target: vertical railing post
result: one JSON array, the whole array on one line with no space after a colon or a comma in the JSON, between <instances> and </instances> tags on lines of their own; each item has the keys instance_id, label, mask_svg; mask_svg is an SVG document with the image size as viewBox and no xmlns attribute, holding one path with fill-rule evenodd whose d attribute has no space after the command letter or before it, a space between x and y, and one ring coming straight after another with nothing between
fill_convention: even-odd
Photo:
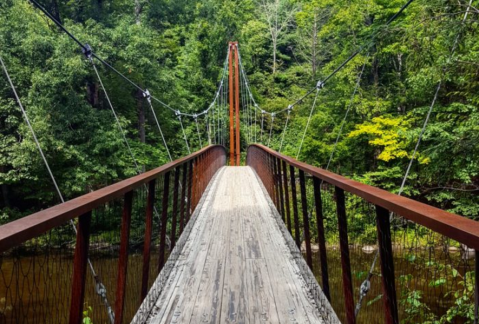
<instances>
[{"instance_id":1,"label":"vertical railing post","mask_svg":"<svg viewBox=\"0 0 479 324\"><path fill-rule=\"evenodd\" d=\"M284 195L285 200L286 218L287 227L289 232L292 233L291 219L290 210L290 203L289 198L288 183L287 166L286 161L282 161L283 177L283 181L285 196Z\"/></svg>"},{"instance_id":2,"label":"vertical railing post","mask_svg":"<svg viewBox=\"0 0 479 324\"><path fill-rule=\"evenodd\" d=\"M171 228L171 233L170 237L171 245L171 249L172 251L176 243L177 222L178 206L179 189L180 173L180 167L178 166L175 170L174 180L173 199L172 221Z\"/></svg>"},{"instance_id":3,"label":"vertical railing post","mask_svg":"<svg viewBox=\"0 0 479 324\"><path fill-rule=\"evenodd\" d=\"M282 217L284 223L286 223L286 219L284 205L283 185L282 182L282 171L283 171L281 167L281 159L278 158L277 161L277 169L278 171L277 180L279 187L279 195L280 199L279 202L280 206L279 210Z\"/></svg>"},{"instance_id":4,"label":"vertical railing post","mask_svg":"<svg viewBox=\"0 0 479 324\"><path fill-rule=\"evenodd\" d=\"M160 233L159 260L158 263L158 273L160 273L163 268L165 261L166 234L167 227L168 211L169 194L170 174L170 170L164 174L164 183L162 203L162 214L160 228L161 226Z\"/></svg>"},{"instance_id":5,"label":"vertical railing post","mask_svg":"<svg viewBox=\"0 0 479 324\"><path fill-rule=\"evenodd\" d=\"M300 228L298 212L297 196L296 187L295 171L293 166L291 164L290 166L290 170L291 188L292 196L293 208L294 222L295 236L294 234L296 244L300 249L301 247L300 232Z\"/></svg>"},{"instance_id":6,"label":"vertical railing post","mask_svg":"<svg viewBox=\"0 0 479 324\"><path fill-rule=\"evenodd\" d=\"M376 222L378 233L378 241L380 257L383 288L385 311L385 324L399 324L396 290L395 288L394 267L394 261L392 252L392 248L390 226L390 220L389 211L380 206L376 206Z\"/></svg>"},{"instance_id":7,"label":"vertical railing post","mask_svg":"<svg viewBox=\"0 0 479 324\"><path fill-rule=\"evenodd\" d=\"M191 212L193 212L195 208L196 196L197 188L198 184L197 180L198 164L199 157L195 157L192 162L192 170L191 189Z\"/></svg>"},{"instance_id":8,"label":"vertical railing post","mask_svg":"<svg viewBox=\"0 0 479 324\"><path fill-rule=\"evenodd\" d=\"M270 173L271 177L270 176L271 186L271 191L273 203L276 205L274 206L278 206L277 202L277 198L276 181L276 174L275 161L275 157L272 155L268 154L269 165L270 169Z\"/></svg>"},{"instance_id":9,"label":"vertical railing post","mask_svg":"<svg viewBox=\"0 0 479 324\"><path fill-rule=\"evenodd\" d=\"M182 179L180 207L180 234L178 235L181 235L184 229L185 223L185 206L186 192L188 168L188 164L187 162L183 164L182 169L183 167L182 174Z\"/></svg>"},{"instance_id":10,"label":"vertical railing post","mask_svg":"<svg viewBox=\"0 0 479 324\"><path fill-rule=\"evenodd\" d=\"M310 236L309 219L307 206L306 185L305 175L303 170L299 170L300 187L302 207L303 225L304 234L306 249L306 259L307 263L311 270L313 269L312 257L311 244Z\"/></svg>"},{"instance_id":11,"label":"vertical railing post","mask_svg":"<svg viewBox=\"0 0 479 324\"><path fill-rule=\"evenodd\" d=\"M142 280L141 293L141 300L143 301L147 294L151 255L151 243L153 223L153 216L155 195L155 191L156 179L154 179L149 182L148 187L148 193L146 210L145 233L144 239L143 260Z\"/></svg>"},{"instance_id":12,"label":"vertical railing post","mask_svg":"<svg viewBox=\"0 0 479 324\"><path fill-rule=\"evenodd\" d=\"M277 210L279 211L280 209L280 204L279 185L279 177L277 161L278 159L272 155L271 160L272 158L273 178L274 197L274 202Z\"/></svg>"},{"instance_id":13,"label":"vertical railing post","mask_svg":"<svg viewBox=\"0 0 479 324\"><path fill-rule=\"evenodd\" d=\"M83 307L85 290L87 263L88 265L89 236L90 238L91 211L80 216L77 228L76 242L74 260L73 276L71 298L70 313L69 324L78 324L82 323L83 317Z\"/></svg>"},{"instance_id":14,"label":"vertical railing post","mask_svg":"<svg viewBox=\"0 0 479 324\"><path fill-rule=\"evenodd\" d=\"M192 198L193 175L193 160L191 160L187 163L189 163L188 168L188 187L187 198L186 219L186 223L188 222L191 216L192 210L191 211L192 206L191 202Z\"/></svg>"},{"instance_id":15,"label":"vertical railing post","mask_svg":"<svg viewBox=\"0 0 479 324\"><path fill-rule=\"evenodd\" d=\"M318 240L320 256L320 261L322 281L322 289L327 299L331 302L330 294L329 281L327 261L327 255L325 234L324 225L323 212L322 208L321 187L321 180L313 176L314 196L315 202L316 220L318 236Z\"/></svg>"},{"instance_id":16,"label":"vertical railing post","mask_svg":"<svg viewBox=\"0 0 479 324\"><path fill-rule=\"evenodd\" d=\"M355 324L354 303L350 260L348 236L347 225L347 219L345 207L345 197L343 189L335 186L335 190L337 209L338 224L340 244L341 259L343 283L343 291L345 299L345 304L347 323L350 324Z\"/></svg>"},{"instance_id":17,"label":"vertical railing post","mask_svg":"<svg viewBox=\"0 0 479 324\"><path fill-rule=\"evenodd\" d=\"M117 286L115 308L115 324L121 324L123 321L123 314L126 289L127 274L129 241L131 218L133 194L133 190L125 194L121 227L121 234L120 249L118 267Z\"/></svg>"}]
</instances>

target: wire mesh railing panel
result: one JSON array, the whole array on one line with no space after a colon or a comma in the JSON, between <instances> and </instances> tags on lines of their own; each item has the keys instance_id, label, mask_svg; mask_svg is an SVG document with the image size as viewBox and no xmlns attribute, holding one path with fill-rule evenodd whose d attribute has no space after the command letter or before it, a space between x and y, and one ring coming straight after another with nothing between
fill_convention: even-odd
<instances>
[{"instance_id":1,"label":"wire mesh railing panel","mask_svg":"<svg viewBox=\"0 0 479 324\"><path fill-rule=\"evenodd\" d=\"M0 322L8 324L13 323L64 323L68 321L70 305L71 279L73 271L72 262L75 243L75 235L70 223L64 225L51 230L40 236L30 240L3 253L0 257Z\"/></svg>"},{"instance_id":2,"label":"wire mesh railing panel","mask_svg":"<svg viewBox=\"0 0 479 324\"><path fill-rule=\"evenodd\" d=\"M120 236L123 205L123 199L115 199L93 210L90 231L90 238L88 256L95 273L92 273L91 269L87 268L86 276L84 310L86 312L84 316L89 318L95 323L106 323L110 322L110 318L114 311L115 299L116 301L118 263L121 235Z\"/></svg>"},{"instance_id":3,"label":"wire mesh railing panel","mask_svg":"<svg viewBox=\"0 0 479 324\"><path fill-rule=\"evenodd\" d=\"M475 251L465 245L434 232L422 226L393 215L392 227L394 250L395 255L394 264L398 297L398 303L400 318L405 323L415 323L438 322L447 320L456 323L472 323L474 319L474 298L475 288L474 271Z\"/></svg>"},{"instance_id":4,"label":"wire mesh railing panel","mask_svg":"<svg viewBox=\"0 0 479 324\"><path fill-rule=\"evenodd\" d=\"M141 280L143 272L143 255L145 238L146 220L146 213L148 193L148 186L141 186L134 191L132 210L129 244L128 255L128 260L125 298L123 319L123 323L130 323L142 301L141 294Z\"/></svg>"}]
</instances>

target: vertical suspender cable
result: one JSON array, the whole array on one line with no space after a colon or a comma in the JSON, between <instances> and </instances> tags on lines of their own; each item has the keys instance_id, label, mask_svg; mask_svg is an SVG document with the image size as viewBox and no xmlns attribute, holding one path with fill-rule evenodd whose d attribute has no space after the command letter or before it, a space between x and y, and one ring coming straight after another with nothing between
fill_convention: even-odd
<instances>
[{"instance_id":1,"label":"vertical suspender cable","mask_svg":"<svg viewBox=\"0 0 479 324\"><path fill-rule=\"evenodd\" d=\"M186 134L182 121L181 115L177 110L176 114L179 120L183 135L185 143L187 148L188 154L191 154L191 152L187 138Z\"/></svg>"},{"instance_id":2,"label":"vertical suspender cable","mask_svg":"<svg viewBox=\"0 0 479 324\"><path fill-rule=\"evenodd\" d=\"M159 131L165 148L169 157L170 161L173 161L171 154L166 141L162 130L160 125L155 111L151 102L151 98L149 93L147 89L144 94L148 102L153 115Z\"/></svg>"},{"instance_id":3,"label":"vertical suspender cable","mask_svg":"<svg viewBox=\"0 0 479 324\"><path fill-rule=\"evenodd\" d=\"M296 155L296 159L298 159L300 153L302 148L307 131L309 127L312 116L315 108L317 99L319 94L320 88L317 88L317 90L315 96L310 112L305 129L303 133L303 135Z\"/></svg>"},{"instance_id":4,"label":"vertical suspender cable","mask_svg":"<svg viewBox=\"0 0 479 324\"><path fill-rule=\"evenodd\" d=\"M268 142L267 146L270 147L270 145L272 134L273 126L275 117L275 113L272 113L271 116L271 122L269 136Z\"/></svg>"},{"instance_id":5,"label":"vertical suspender cable","mask_svg":"<svg viewBox=\"0 0 479 324\"><path fill-rule=\"evenodd\" d=\"M284 127L282 136L279 149L278 152L281 153L282 148L285 136L285 132L286 133L289 120L290 119L291 109L288 109L287 114L287 118L285 122L285 126Z\"/></svg>"},{"instance_id":6,"label":"vertical suspender cable","mask_svg":"<svg viewBox=\"0 0 479 324\"><path fill-rule=\"evenodd\" d=\"M264 117L265 113L264 110L262 110L261 115L261 132L260 136L261 134L260 139L260 140L263 145L263 135L264 121Z\"/></svg>"},{"instance_id":7,"label":"vertical suspender cable","mask_svg":"<svg viewBox=\"0 0 479 324\"><path fill-rule=\"evenodd\" d=\"M199 141L200 146L200 150L203 147L201 137L199 130L198 119L197 114L196 116L195 114L194 119L196 126L197 133Z\"/></svg>"}]
</instances>

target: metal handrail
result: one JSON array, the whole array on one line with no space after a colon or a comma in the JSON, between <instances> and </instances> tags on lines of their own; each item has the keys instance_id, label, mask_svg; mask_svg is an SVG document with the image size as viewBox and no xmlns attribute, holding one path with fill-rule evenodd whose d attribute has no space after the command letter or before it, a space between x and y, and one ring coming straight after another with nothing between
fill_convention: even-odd
<instances>
[{"instance_id":1,"label":"metal handrail","mask_svg":"<svg viewBox=\"0 0 479 324\"><path fill-rule=\"evenodd\" d=\"M479 251L479 222L440 209L414 200L409 198L394 194L382 189L361 183L344 177L317 167L312 166L281 154L265 146L258 144L252 144L248 150L248 156L250 148L255 147L264 151L311 175L320 179L328 183L360 197L371 203L382 207L398 215L466 245L471 248Z\"/></svg>"},{"instance_id":2,"label":"metal handrail","mask_svg":"<svg viewBox=\"0 0 479 324\"><path fill-rule=\"evenodd\" d=\"M149 171L106 187L36 213L0 226L0 253L21 244L50 230L84 214L98 207L107 202L123 196L126 193L146 184L160 175L164 174L178 166L191 160L210 150L219 149L226 149L220 145L210 145L185 157L181 158Z\"/></svg>"}]
</instances>

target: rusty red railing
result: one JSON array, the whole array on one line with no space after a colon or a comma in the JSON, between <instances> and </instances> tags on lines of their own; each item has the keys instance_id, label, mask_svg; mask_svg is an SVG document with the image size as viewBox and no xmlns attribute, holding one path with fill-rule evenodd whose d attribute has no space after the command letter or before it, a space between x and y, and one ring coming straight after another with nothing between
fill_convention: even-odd
<instances>
[{"instance_id":1,"label":"rusty red railing","mask_svg":"<svg viewBox=\"0 0 479 324\"><path fill-rule=\"evenodd\" d=\"M185 228L203 193L216 171L226 163L226 153L223 146L212 145L190 155L139 175L7 224L0 227L0 290L2 297L0 308L0 323L81 323L84 317L91 317L94 323L105 322L109 319L102 302L95 294L99 292L99 276L107 288L105 292L114 310L114 323L129 322L145 297L155 278L165 264L165 260ZM96 271L94 283L88 274L89 257ZM68 222L75 220L77 228L76 236ZM96 287L96 292L86 284L91 281ZM138 257L131 252L138 249ZM60 241L66 238L67 244ZM86 289L88 298L85 302Z\"/></svg>"},{"instance_id":2,"label":"rusty red railing","mask_svg":"<svg viewBox=\"0 0 479 324\"><path fill-rule=\"evenodd\" d=\"M329 219L325 219L324 196L329 193L335 210L339 241L343 299L344 305L335 308L342 308L344 315L343 320L349 324L356 323L353 282L350 258L351 244L348 240L348 211L346 207L345 194L358 197L370 205L375 212L375 222L381 275L383 303L382 311L385 315L385 322L399 324L397 286L396 278L401 277L395 270L395 264L399 262L393 258L393 247L390 218L392 214L418 226L422 226L477 251L479 247L479 222L474 221L407 198L399 196L378 188L363 184L288 157L261 145L252 145L248 148L247 165L253 168L261 180L283 219L285 225L294 238L296 245L300 248L303 238L306 262L311 269L314 267L311 248L311 223L316 225L314 229L317 233L319 249L319 259L322 290L329 301L334 290L330 288L330 277L331 267L328 267L328 254L324 221L332 222L333 215ZM479 272L475 271L475 287L476 291L475 306L477 319L477 294ZM478 268L478 257L472 267ZM298 195L301 203L301 210L298 205ZM299 181L299 194L296 186Z\"/></svg>"}]
</instances>

